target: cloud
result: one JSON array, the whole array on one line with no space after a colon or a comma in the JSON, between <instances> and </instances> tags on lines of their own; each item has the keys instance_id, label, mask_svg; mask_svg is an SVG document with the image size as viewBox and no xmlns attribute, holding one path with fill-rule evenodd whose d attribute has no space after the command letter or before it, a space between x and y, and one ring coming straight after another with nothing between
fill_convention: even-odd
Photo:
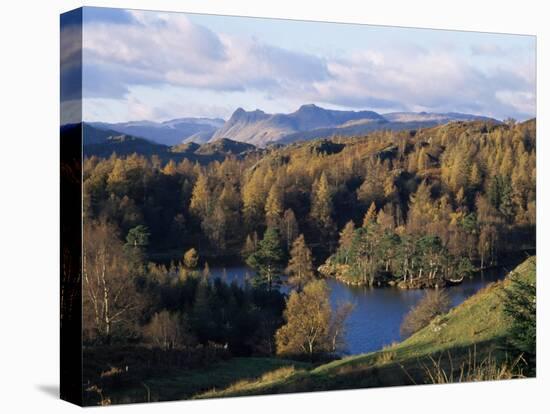
<instances>
[{"instance_id":1,"label":"cloud","mask_svg":"<svg viewBox=\"0 0 550 414\"><path fill-rule=\"evenodd\" d=\"M87 22L84 40L84 56L87 74L84 87L90 96L119 97L127 93L129 85L153 85L170 84L181 86L215 89L222 91L243 91L249 89L278 90L297 90L313 81L324 79L329 75L324 60L315 56L291 51L254 40L216 34L205 27L193 23L183 14L160 14L144 12L131 12L137 25L112 24L102 21Z\"/></svg>"},{"instance_id":2,"label":"cloud","mask_svg":"<svg viewBox=\"0 0 550 414\"><path fill-rule=\"evenodd\" d=\"M417 50L412 53L400 50L359 53L329 64L330 80L316 84L317 99L351 107L368 107L386 110L458 111L480 113L499 117L512 113L516 116L525 117L534 114L534 92L534 88L533 77L526 76L527 72L534 71L534 67L524 68L506 67L502 65L482 69L466 56L455 52L435 48L428 51ZM521 99L521 105L502 98L511 94L505 91L513 92L517 102Z\"/></svg>"},{"instance_id":3,"label":"cloud","mask_svg":"<svg viewBox=\"0 0 550 414\"><path fill-rule=\"evenodd\" d=\"M535 115L535 77L534 58L516 49L505 48L495 43L482 42L463 47L450 43L434 43L396 42L391 47L367 43L362 50L350 49L336 57L294 50L253 37L215 31L192 21L183 14L131 11L113 16L97 13L85 18L84 53L84 97L92 99L117 100L128 105L127 116L140 116L164 117L180 108L188 115L190 109L210 108L207 114L227 115L227 94L252 99L260 94L267 100L280 103L280 108L288 108L291 102L314 103L335 107L384 111L412 110L473 112L502 118L512 116L520 119ZM134 95L137 87L164 90L168 88L187 88L193 91L186 100L175 104L167 98L164 104L171 107L155 107L146 112L147 98ZM203 102L194 102L201 91L224 95L225 101L220 105L207 105ZM235 100L235 107L244 105Z\"/></svg>"}]
</instances>

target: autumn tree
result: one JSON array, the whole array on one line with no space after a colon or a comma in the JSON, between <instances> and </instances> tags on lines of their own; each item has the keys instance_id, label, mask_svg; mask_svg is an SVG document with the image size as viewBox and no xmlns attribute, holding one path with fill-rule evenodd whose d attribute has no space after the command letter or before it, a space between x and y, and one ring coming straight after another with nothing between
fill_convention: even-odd
<instances>
[{"instance_id":1,"label":"autumn tree","mask_svg":"<svg viewBox=\"0 0 550 414\"><path fill-rule=\"evenodd\" d=\"M329 290L325 282L321 280L316 280L307 284L301 292L293 291L287 300L286 309L284 313L285 324L276 332L276 346L277 354L282 356L305 355L312 359L316 356L337 351L336 346L342 346L345 332L345 323L351 309L349 304L333 313L329 299Z\"/></svg>"},{"instance_id":2,"label":"autumn tree","mask_svg":"<svg viewBox=\"0 0 550 414\"><path fill-rule=\"evenodd\" d=\"M164 350L175 349L193 345L196 341L190 330L189 322L178 313L171 313L166 310L163 310L154 314L149 323L143 329L144 335L152 344Z\"/></svg>"},{"instance_id":3,"label":"autumn tree","mask_svg":"<svg viewBox=\"0 0 550 414\"><path fill-rule=\"evenodd\" d=\"M343 256L343 260L344 264L348 263L349 258L354 236L355 227L354 222L351 220L346 223L346 224L340 233L339 244L339 248L338 252Z\"/></svg>"},{"instance_id":4,"label":"autumn tree","mask_svg":"<svg viewBox=\"0 0 550 414\"><path fill-rule=\"evenodd\" d=\"M208 180L206 175L201 173L198 177L192 192L192 196L190 204L190 211L197 215L201 220L207 217L210 210L211 202L211 195L210 190L208 186Z\"/></svg>"},{"instance_id":5,"label":"autumn tree","mask_svg":"<svg viewBox=\"0 0 550 414\"><path fill-rule=\"evenodd\" d=\"M265 215L266 225L269 227L279 228L284 206L283 205L283 196L279 185L276 183L272 185L268 195L265 206Z\"/></svg>"},{"instance_id":6,"label":"autumn tree","mask_svg":"<svg viewBox=\"0 0 550 414\"><path fill-rule=\"evenodd\" d=\"M310 215L315 224L320 231L322 238L329 238L334 229L334 223L332 219L332 193L325 173L323 172L319 180L314 183L312 197L312 203Z\"/></svg>"},{"instance_id":7,"label":"autumn tree","mask_svg":"<svg viewBox=\"0 0 550 414\"><path fill-rule=\"evenodd\" d=\"M184 255L183 260L185 267L189 269L195 269L197 266L199 258L198 253L195 248L190 248L192 249L187 250Z\"/></svg>"},{"instance_id":8,"label":"autumn tree","mask_svg":"<svg viewBox=\"0 0 550 414\"><path fill-rule=\"evenodd\" d=\"M312 255L310 250L307 246L303 235L302 233L293 243L290 254L292 254L285 272L289 275L288 283L300 290L302 289L304 285L314 278Z\"/></svg>"},{"instance_id":9,"label":"autumn tree","mask_svg":"<svg viewBox=\"0 0 550 414\"><path fill-rule=\"evenodd\" d=\"M93 340L103 340L109 342L113 336L134 328L139 315L138 311L142 303L142 299L136 289L134 277L130 272L131 267L124 253L123 246L119 239L113 226L105 222L97 222L85 221L82 258L84 327L87 337Z\"/></svg>"},{"instance_id":10,"label":"autumn tree","mask_svg":"<svg viewBox=\"0 0 550 414\"><path fill-rule=\"evenodd\" d=\"M374 202L372 202L369 208L364 217L363 222L363 227L368 227L376 222L377 215L376 206Z\"/></svg>"}]
</instances>

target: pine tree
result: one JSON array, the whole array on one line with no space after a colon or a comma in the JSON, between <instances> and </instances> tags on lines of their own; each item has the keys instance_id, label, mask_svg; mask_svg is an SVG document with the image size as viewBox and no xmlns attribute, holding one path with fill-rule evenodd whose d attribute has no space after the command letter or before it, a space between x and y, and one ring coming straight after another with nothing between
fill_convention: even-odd
<instances>
[{"instance_id":1,"label":"pine tree","mask_svg":"<svg viewBox=\"0 0 550 414\"><path fill-rule=\"evenodd\" d=\"M519 354L523 354L524 358L529 362L531 366L534 366L536 358L536 285L535 266L534 262L529 262L527 271L527 278L513 273L509 276L510 280L510 287L505 290L504 312L511 319L509 342L513 349Z\"/></svg>"},{"instance_id":2,"label":"pine tree","mask_svg":"<svg viewBox=\"0 0 550 414\"><path fill-rule=\"evenodd\" d=\"M280 277L282 273L282 265L284 258L284 254L280 244L280 238L278 230L274 228L268 228L265 233L263 238L258 244L256 251L249 256L246 263L256 271L256 276L253 281L255 285L271 290L280 286Z\"/></svg>"},{"instance_id":3,"label":"pine tree","mask_svg":"<svg viewBox=\"0 0 550 414\"><path fill-rule=\"evenodd\" d=\"M293 243L291 251L291 257L285 272L289 275L288 283L293 286L294 286L300 291L306 283L313 279L314 275L313 268L312 255L310 249L307 247L303 233Z\"/></svg>"}]
</instances>

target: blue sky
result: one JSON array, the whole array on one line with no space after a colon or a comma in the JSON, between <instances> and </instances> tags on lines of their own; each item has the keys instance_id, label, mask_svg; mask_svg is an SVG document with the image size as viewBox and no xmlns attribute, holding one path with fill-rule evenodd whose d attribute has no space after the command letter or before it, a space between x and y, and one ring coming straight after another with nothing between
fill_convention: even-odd
<instances>
[{"instance_id":1,"label":"blue sky","mask_svg":"<svg viewBox=\"0 0 550 414\"><path fill-rule=\"evenodd\" d=\"M292 112L302 104L313 103L327 108L361 110L366 109L382 112L403 111L465 112L493 116L500 119L511 117L522 120L535 116L535 71L536 39L529 36L312 22L111 9L85 8L83 15L83 112L85 120L115 122L147 119L156 121L189 116L200 116L228 118L237 107L252 110L258 108L268 112Z\"/></svg>"}]
</instances>

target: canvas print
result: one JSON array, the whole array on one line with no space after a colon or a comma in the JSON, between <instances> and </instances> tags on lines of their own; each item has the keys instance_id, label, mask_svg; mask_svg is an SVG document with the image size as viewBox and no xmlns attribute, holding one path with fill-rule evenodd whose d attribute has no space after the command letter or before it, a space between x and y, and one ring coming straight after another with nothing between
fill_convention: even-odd
<instances>
[{"instance_id":1,"label":"canvas print","mask_svg":"<svg viewBox=\"0 0 550 414\"><path fill-rule=\"evenodd\" d=\"M516 379L536 376L536 40L535 36L86 7L61 15L61 347L61 397L85 406L412 385Z\"/></svg>"}]
</instances>

